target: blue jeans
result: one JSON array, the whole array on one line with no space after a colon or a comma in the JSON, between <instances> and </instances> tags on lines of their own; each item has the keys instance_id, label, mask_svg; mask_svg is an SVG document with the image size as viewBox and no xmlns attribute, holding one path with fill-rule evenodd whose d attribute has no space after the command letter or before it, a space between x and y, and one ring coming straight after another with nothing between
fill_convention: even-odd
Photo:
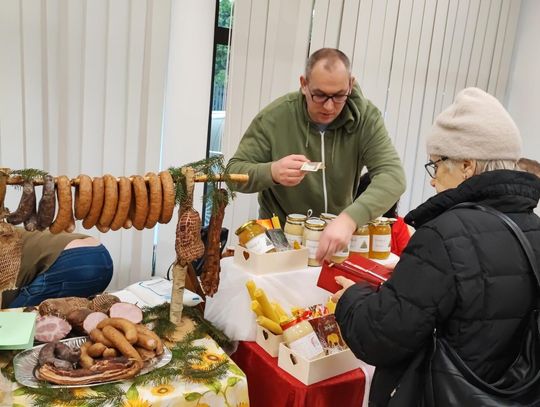
<instances>
[{"instance_id":1,"label":"blue jeans","mask_svg":"<svg viewBox=\"0 0 540 407\"><path fill-rule=\"evenodd\" d=\"M79 297L87 297L102 292L112 280L113 264L110 254L102 244L98 246L82 247L64 250L50 268L38 276L28 285L20 289L19 295L7 306L11 308L37 305L46 299L74 296Z\"/></svg>"}]
</instances>

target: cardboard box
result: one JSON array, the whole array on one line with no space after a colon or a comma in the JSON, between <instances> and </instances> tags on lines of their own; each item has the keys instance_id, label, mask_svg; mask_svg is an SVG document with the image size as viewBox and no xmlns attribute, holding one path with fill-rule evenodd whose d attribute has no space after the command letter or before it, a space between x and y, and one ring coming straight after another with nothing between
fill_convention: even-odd
<instances>
[{"instance_id":1,"label":"cardboard box","mask_svg":"<svg viewBox=\"0 0 540 407\"><path fill-rule=\"evenodd\" d=\"M308 268L308 249L304 247L300 248L302 249L260 254L254 253L241 246L236 246L234 256L234 263L244 268L250 272L256 274L278 273Z\"/></svg>"},{"instance_id":2,"label":"cardboard box","mask_svg":"<svg viewBox=\"0 0 540 407\"><path fill-rule=\"evenodd\" d=\"M279 346L278 362L278 366L306 385L310 385L344 373L359 368L362 362L356 358L349 348L340 352L312 360L308 360L299 355L289 348L282 342Z\"/></svg>"},{"instance_id":3,"label":"cardboard box","mask_svg":"<svg viewBox=\"0 0 540 407\"><path fill-rule=\"evenodd\" d=\"M264 328L257 324L256 343L261 347L269 354L273 357L277 357L279 352L279 346L283 341L282 335L276 335Z\"/></svg>"}]
</instances>

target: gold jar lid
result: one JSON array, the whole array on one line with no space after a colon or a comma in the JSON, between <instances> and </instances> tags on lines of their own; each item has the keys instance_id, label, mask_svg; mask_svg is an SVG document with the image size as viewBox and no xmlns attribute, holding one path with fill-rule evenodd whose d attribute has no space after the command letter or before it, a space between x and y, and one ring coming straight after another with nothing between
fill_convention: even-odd
<instances>
[{"instance_id":1,"label":"gold jar lid","mask_svg":"<svg viewBox=\"0 0 540 407\"><path fill-rule=\"evenodd\" d=\"M302 214L298 214L294 213L296 214L290 214L286 216L286 221L292 224L299 225L303 225L307 218L307 216Z\"/></svg>"},{"instance_id":2,"label":"gold jar lid","mask_svg":"<svg viewBox=\"0 0 540 407\"><path fill-rule=\"evenodd\" d=\"M376 226L384 226L393 224L396 220L395 218L379 217L369 222L369 224Z\"/></svg>"},{"instance_id":3,"label":"gold jar lid","mask_svg":"<svg viewBox=\"0 0 540 407\"><path fill-rule=\"evenodd\" d=\"M238 235L244 231L244 230L252 225L257 223L257 221L255 220L249 220L241 226L235 231L235 234Z\"/></svg>"},{"instance_id":4,"label":"gold jar lid","mask_svg":"<svg viewBox=\"0 0 540 407\"><path fill-rule=\"evenodd\" d=\"M323 219L317 218L310 218L306 220L305 224L305 228L312 230L318 231L322 231L326 227L326 223Z\"/></svg>"},{"instance_id":5,"label":"gold jar lid","mask_svg":"<svg viewBox=\"0 0 540 407\"><path fill-rule=\"evenodd\" d=\"M330 221L335 219L336 217L337 219L337 215L329 213L321 213L320 218L326 221Z\"/></svg>"}]
</instances>

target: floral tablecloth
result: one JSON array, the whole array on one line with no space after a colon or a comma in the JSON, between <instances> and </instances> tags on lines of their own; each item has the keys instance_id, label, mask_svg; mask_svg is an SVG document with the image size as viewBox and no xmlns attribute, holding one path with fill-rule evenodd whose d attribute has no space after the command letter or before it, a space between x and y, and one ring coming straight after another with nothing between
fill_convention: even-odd
<instances>
[{"instance_id":1,"label":"floral tablecloth","mask_svg":"<svg viewBox=\"0 0 540 407\"><path fill-rule=\"evenodd\" d=\"M202 369L220 360L229 360L228 369L225 376L209 383L177 379L165 381L159 384L136 385L131 381L125 381L120 383L121 392L111 393L110 399L117 398L108 405L119 405L123 407L216 407L224 406L229 407L249 407L248 387L245 375L238 367L212 339L208 338L194 340L194 344L205 347L200 368ZM26 394L25 389L16 383L7 382L6 378L0 377L0 406L30 406L38 404L38 400ZM76 406L87 407L90 403L82 401L77 405L76 398L87 398L93 391L93 387L72 388L73 402L55 404L55 406ZM96 395L95 402L106 393L93 393Z\"/></svg>"}]
</instances>

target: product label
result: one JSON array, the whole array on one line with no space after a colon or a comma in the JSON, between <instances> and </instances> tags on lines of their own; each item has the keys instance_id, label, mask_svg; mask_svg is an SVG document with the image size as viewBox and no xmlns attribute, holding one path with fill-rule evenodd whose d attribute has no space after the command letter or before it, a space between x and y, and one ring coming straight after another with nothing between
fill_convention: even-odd
<instances>
[{"instance_id":1,"label":"product label","mask_svg":"<svg viewBox=\"0 0 540 407\"><path fill-rule=\"evenodd\" d=\"M258 254L262 254L266 253L275 248L269 238L265 234L261 234L254 237L246 243L246 248L251 251Z\"/></svg>"},{"instance_id":2,"label":"product label","mask_svg":"<svg viewBox=\"0 0 540 407\"><path fill-rule=\"evenodd\" d=\"M353 235L351 239L350 246L350 251L352 252L363 253L368 253L369 251L369 235Z\"/></svg>"},{"instance_id":3,"label":"product label","mask_svg":"<svg viewBox=\"0 0 540 407\"><path fill-rule=\"evenodd\" d=\"M300 235L295 235L287 233L285 233L287 240L291 246L292 247L294 247L294 242L296 242L301 245L302 243L302 236Z\"/></svg>"},{"instance_id":4,"label":"product label","mask_svg":"<svg viewBox=\"0 0 540 407\"><path fill-rule=\"evenodd\" d=\"M291 349L306 359L310 360L324 352L321 344L314 331L292 342L287 346Z\"/></svg>"},{"instance_id":5,"label":"product label","mask_svg":"<svg viewBox=\"0 0 540 407\"><path fill-rule=\"evenodd\" d=\"M335 257L348 257L349 255L349 247L348 247L343 250L339 251L335 253L334 254Z\"/></svg>"},{"instance_id":6,"label":"product label","mask_svg":"<svg viewBox=\"0 0 540 407\"><path fill-rule=\"evenodd\" d=\"M319 241L317 240L307 240L306 238L305 243L305 245L308 249L309 253L308 258L311 259L315 259L316 257L316 253L319 245Z\"/></svg>"},{"instance_id":7,"label":"product label","mask_svg":"<svg viewBox=\"0 0 540 407\"><path fill-rule=\"evenodd\" d=\"M388 252L390 251L391 239L391 235L373 235L372 238L372 251L377 252Z\"/></svg>"}]
</instances>

